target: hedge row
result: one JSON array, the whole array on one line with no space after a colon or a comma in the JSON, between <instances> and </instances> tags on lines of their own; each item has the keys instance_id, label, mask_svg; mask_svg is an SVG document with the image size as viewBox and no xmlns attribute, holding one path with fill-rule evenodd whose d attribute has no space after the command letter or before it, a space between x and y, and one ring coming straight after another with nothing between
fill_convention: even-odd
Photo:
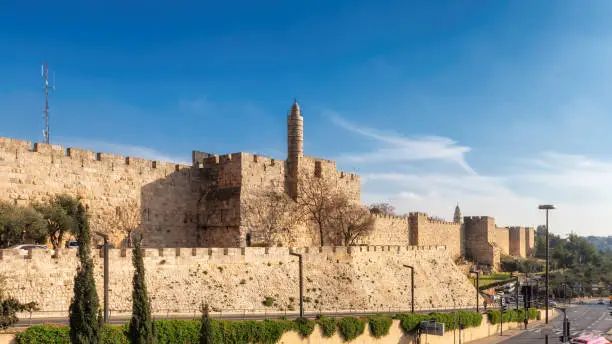
<instances>
[{"instance_id":1,"label":"hedge row","mask_svg":"<svg viewBox=\"0 0 612 344\"><path fill-rule=\"evenodd\" d=\"M315 321L306 319L288 320L236 321L213 319L212 323L214 343L223 344L240 344L255 343L270 344L277 343L285 332L295 331L303 337L309 337L314 330L315 324L319 324L324 337L332 337L337 331L346 342L352 340L364 333L367 324L372 334L377 338L385 336L389 333L393 318L387 315L378 315L367 318L346 317L341 319L337 319L321 316ZM153 325L158 344L165 343L195 344L199 342L201 322L196 320L156 320ZM428 315L418 314L400 314L395 317L400 320L402 329L407 333L413 332L418 326L420 322L433 319L445 323L445 327L450 330L455 328L457 319L466 327L479 326L482 320L482 314L465 311L450 314L434 313ZM18 344L69 344L69 328L49 325L31 326L25 331L17 334L16 339ZM127 325L122 326L105 326L102 337L101 344L129 344L126 334Z\"/></svg>"},{"instance_id":2,"label":"hedge row","mask_svg":"<svg viewBox=\"0 0 612 344\"><path fill-rule=\"evenodd\" d=\"M48 325L31 326L24 332L17 333L16 338L17 343L50 344L66 344L70 343L69 331L69 327L63 327ZM100 344L130 344L125 334L126 326L104 326Z\"/></svg>"},{"instance_id":3,"label":"hedge row","mask_svg":"<svg viewBox=\"0 0 612 344\"><path fill-rule=\"evenodd\" d=\"M400 325L404 332L411 333L417 330L421 322L433 320L444 323L446 330L453 330L458 328L459 324L461 324L463 328L473 327L477 327L481 325L483 318L482 314L477 312L465 311L458 311L454 313L431 313L427 315L425 314L402 314L396 315L396 319L400 319Z\"/></svg>"},{"instance_id":4,"label":"hedge row","mask_svg":"<svg viewBox=\"0 0 612 344\"><path fill-rule=\"evenodd\" d=\"M498 324L503 317L503 322L523 322L526 316L524 309L512 309L503 312L499 310L492 310L487 312L488 320L493 324ZM539 318L539 313L537 309L533 308L529 308L527 311L527 317L531 320L535 320Z\"/></svg>"}]
</instances>

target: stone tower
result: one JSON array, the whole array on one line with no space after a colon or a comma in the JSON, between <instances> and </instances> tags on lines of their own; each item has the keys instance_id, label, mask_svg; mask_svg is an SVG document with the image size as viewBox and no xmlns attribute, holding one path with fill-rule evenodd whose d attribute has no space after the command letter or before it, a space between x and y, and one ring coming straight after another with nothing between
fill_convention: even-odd
<instances>
[{"instance_id":1,"label":"stone tower","mask_svg":"<svg viewBox=\"0 0 612 344\"><path fill-rule=\"evenodd\" d=\"M462 224L463 222L463 218L461 212L461 211L458 204L457 203L454 214L454 218L453 222Z\"/></svg>"},{"instance_id":2,"label":"stone tower","mask_svg":"<svg viewBox=\"0 0 612 344\"><path fill-rule=\"evenodd\" d=\"M298 178L300 161L303 155L303 119L300 108L296 100L295 99L287 118L287 133L288 145L287 160L288 178L287 183L289 196L296 200L298 191Z\"/></svg>"}]
</instances>

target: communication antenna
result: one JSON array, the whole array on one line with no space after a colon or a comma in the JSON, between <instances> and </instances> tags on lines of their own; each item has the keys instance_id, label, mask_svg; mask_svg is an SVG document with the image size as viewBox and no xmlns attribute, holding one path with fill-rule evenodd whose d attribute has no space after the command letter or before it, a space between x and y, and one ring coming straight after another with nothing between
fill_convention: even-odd
<instances>
[{"instance_id":1,"label":"communication antenna","mask_svg":"<svg viewBox=\"0 0 612 344\"><path fill-rule=\"evenodd\" d=\"M46 61L41 67L41 76L44 80L45 102L45 107L43 111L45 115L45 128L43 131L43 135L45 143L49 144L50 139L49 122L49 90L54 91L55 89L55 73L53 73L53 84L49 86L49 73L48 64Z\"/></svg>"}]
</instances>

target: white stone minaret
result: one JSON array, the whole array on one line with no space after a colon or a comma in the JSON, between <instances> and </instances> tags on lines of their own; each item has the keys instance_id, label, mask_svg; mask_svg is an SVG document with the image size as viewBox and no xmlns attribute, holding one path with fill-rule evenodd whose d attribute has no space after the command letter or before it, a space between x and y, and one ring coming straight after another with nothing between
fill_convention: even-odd
<instances>
[{"instance_id":1,"label":"white stone minaret","mask_svg":"<svg viewBox=\"0 0 612 344\"><path fill-rule=\"evenodd\" d=\"M454 222L462 224L463 223L463 219L460 208L459 207L458 202L457 205L455 209L454 216Z\"/></svg>"},{"instance_id":2,"label":"white stone minaret","mask_svg":"<svg viewBox=\"0 0 612 344\"><path fill-rule=\"evenodd\" d=\"M288 191L291 198L296 199L298 192L298 184L300 161L303 156L303 119L300 108L296 100L295 99L287 119L287 128L288 150L287 154L288 182Z\"/></svg>"}]
</instances>

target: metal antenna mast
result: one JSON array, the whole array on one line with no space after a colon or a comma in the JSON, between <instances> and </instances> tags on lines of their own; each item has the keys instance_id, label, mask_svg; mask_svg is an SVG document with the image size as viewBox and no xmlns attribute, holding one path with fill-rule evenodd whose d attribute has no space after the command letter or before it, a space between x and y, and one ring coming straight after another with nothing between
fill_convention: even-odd
<instances>
[{"instance_id":1,"label":"metal antenna mast","mask_svg":"<svg viewBox=\"0 0 612 344\"><path fill-rule=\"evenodd\" d=\"M45 143L49 144L49 139L50 135L49 128L49 90L55 90L55 75L53 78L53 85L49 85L49 73L48 64L46 61L41 67L41 75L45 82L44 86L45 96L45 107L44 111L45 115L45 128L43 131L43 135Z\"/></svg>"}]
</instances>

